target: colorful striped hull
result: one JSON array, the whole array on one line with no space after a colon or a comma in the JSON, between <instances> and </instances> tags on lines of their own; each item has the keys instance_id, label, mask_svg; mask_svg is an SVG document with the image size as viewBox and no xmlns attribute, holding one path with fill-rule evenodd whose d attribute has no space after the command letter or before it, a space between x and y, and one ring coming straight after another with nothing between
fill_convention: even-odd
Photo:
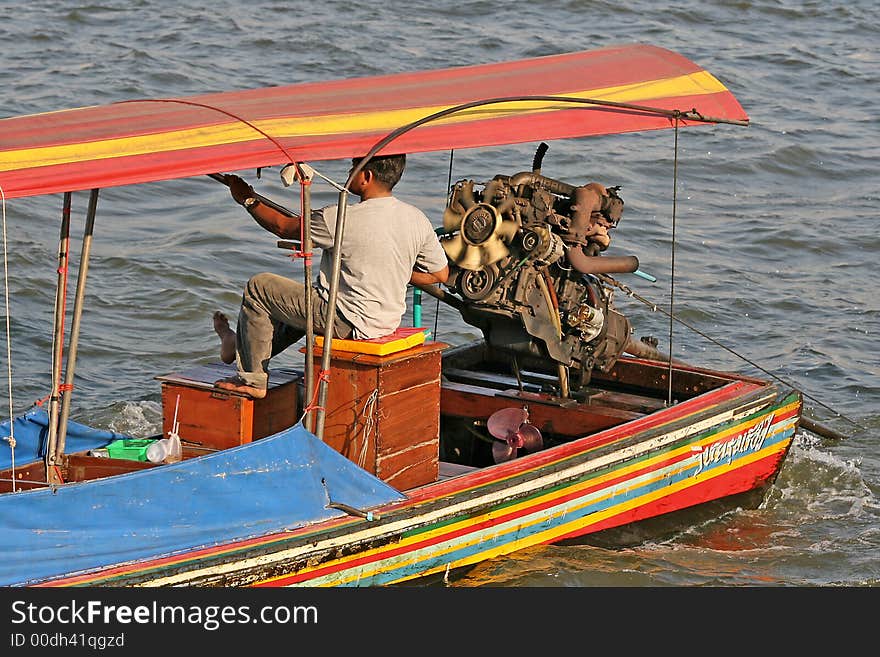
<instances>
[{"instance_id":1,"label":"colorful striped hull","mask_svg":"<svg viewBox=\"0 0 880 657\"><path fill-rule=\"evenodd\" d=\"M223 545L53 581L48 585L348 586L387 585L456 569L532 546L582 537L771 485L793 440L802 404L798 393L779 393L774 387L738 382L678 405L572 443L413 490L408 499L375 509L380 519L337 518L293 531Z\"/></svg>"}]
</instances>

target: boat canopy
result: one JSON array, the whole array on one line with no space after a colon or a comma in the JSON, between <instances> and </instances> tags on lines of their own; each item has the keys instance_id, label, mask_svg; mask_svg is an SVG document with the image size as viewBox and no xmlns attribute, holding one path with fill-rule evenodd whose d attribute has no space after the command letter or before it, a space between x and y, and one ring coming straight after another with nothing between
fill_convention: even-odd
<instances>
[{"instance_id":1,"label":"boat canopy","mask_svg":"<svg viewBox=\"0 0 880 657\"><path fill-rule=\"evenodd\" d=\"M720 121L747 122L748 116L730 91L713 75L680 54L651 45L629 44L593 50L481 65L225 92L177 98L142 99L0 119L0 188L6 199L140 183L278 165L362 156L392 131L451 108L486 100L510 99L456 111L406 132L380 152L424 152L669 128L677 119L644 108L691 112ZM605 105L555 101L548 96L601 101ZM702 122L689 113L677 122L683 126Z\"/></svg>"}]
</instances>

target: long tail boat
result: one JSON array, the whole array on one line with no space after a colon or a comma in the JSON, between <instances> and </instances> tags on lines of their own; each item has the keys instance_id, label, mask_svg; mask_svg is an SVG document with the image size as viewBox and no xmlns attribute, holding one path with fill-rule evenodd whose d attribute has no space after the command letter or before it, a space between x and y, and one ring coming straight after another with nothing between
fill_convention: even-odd
<instances>
[{"instance_id":1,"label":"long tail boat","mask_svg":"<svg viewBox=\"0 0 880 657\"><path fill-rule=\"evenodd\" d=\"M748 125L748 116L731 92L709 72L680 54L649 45L635 44L492 64L172 98L145 99L0 119L0 186L5 204L44 194L60 196L58 286L48 403L6 420L0 430L0 586L375 586L460 573L473 564L534 545L573 541L628 542L695 513L759 504L784 462L800 421L802 394L783 383L684 363L633 337L631 322L614 307L615 291L631 292L614 274L641 273L634 255L608 255L607 246L624 210L619 190L586 180L561 181L542 172L548 140L725 124ZM303 211L311 209L310 184L321 173L308 163L387 153L455 150L539 142L530 167L511 172L480 171L451 185L438 234L452 270L446 285L413 289L436 297L483 334L476 343L451 346L434 340L421 326L405 327L384 339L359 342L307 333L302 369L272 368L267 397L256 400L212 387L231 367L214 361L154 375L162 394L163 433L142 439L71 420L77 348L99 189L196 176L224 180L223 172L279 167L285 184L300 185ZM74 302L69 310L66 297L72 195L89 193ZM344 227L348 181L339 183L338 241ZM277 245L307 255L312 246L307 230L299 242Z\"/></svg>"}]
</instances>

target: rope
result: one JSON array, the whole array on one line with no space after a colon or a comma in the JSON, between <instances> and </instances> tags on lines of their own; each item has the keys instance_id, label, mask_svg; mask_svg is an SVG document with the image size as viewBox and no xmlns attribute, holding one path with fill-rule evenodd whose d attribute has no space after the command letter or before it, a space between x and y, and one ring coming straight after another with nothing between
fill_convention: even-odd
<instances>
[{"instance_id":1,"label":"rope","mask_svg":"<svg viewBox=\"0 0 880 657\"><path fill-rule=\"evenodd\" d=\"M318 405L317 400L320 387L318 384L322 381L330 382L330 370L320 370L316 378L315 386L312 399L303 411L303 417L314 410L325 410L322 406Z\"/></svg>"},{"instance_id":2,"label":"rope","mask_svg":"<svg viewBox=\"0 0 880 657\"><path fill-rule=\"evenodd\" d=\"M375 405L378 398L379 390L374 389L365 403L360 415L366 419L362 433L362 442L361 453L359 457L358 464L360 467L365 468L366 457L368 446L368 439L375 422L374 418L375 414Z\"/></svg>"},{"instance_id":3,"label":"rope","mask_svg":"<svg viewBox=\"0 0 880 657\"><path fill-rule=\"evenodd\" d=\"M311 221L311 217L305 217L305 203L306 187L311 185L311 180L307 179L300 175L300 218L301 222ZM312 264L312 258L314 254L313 251L293 250L290 256L296 258L302 258L305 266L309 268Z\"/></svg>"},{"instance_id":4,"label":"rope","mask_svg":"<svg viewBox=\"0 0 880 657\"><path fill-rule=\"evenodd\" d=\"M4 282L5 307L6 315L5 321L7 349L7 375L9 419L10 435L4 439L9 443L12 452L11 461L13 480L12 491L15 492L15 451L16 441L14 435L14 418L12 384L12 370L11 361L12 357L11 342L11 318L9 298L9 283L7 253L7 238L6 197L2 186L0 186L0 205L2 205L2 228L3 250Z\"/></svg>"},{"instance_id":5,"label":"rope","mask_svg":"<svg viewBox=\"0 0 880 657\"><path fill-rule=\"evenodd\" d=\"M58 392L68 392L74 390L74 384L65 384L63 383L58 385ZM51 398L51 393L35 401L33 405L41 406L47 401Z\"/></svg>"},{"instance_id":6,"label":"rope","mask_svg":"<svg viewBox=\"0 0 880 657\"><path fill-rule=\"evenodd\" d=\"M452 189L452 185L451 184L453 167L454 153L454 149L450 149L450 156L448 173L447 190L447 208L451 201Z\"/></svg>"}]
</instances>

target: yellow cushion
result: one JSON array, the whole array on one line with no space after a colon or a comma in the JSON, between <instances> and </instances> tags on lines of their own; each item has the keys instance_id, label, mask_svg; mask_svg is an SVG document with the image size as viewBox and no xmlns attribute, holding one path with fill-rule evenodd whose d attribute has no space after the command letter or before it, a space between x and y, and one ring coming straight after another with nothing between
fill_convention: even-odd
<instances>
[{"instance_id":1,"label":"yellow cushion","mask_svg":"<svg viewBox=\"0 0 880 657\"><path fill-rule=\"evenodd\" d=\"M340 351L378 355L388 355L411 348L424 343L426 338L424 327L401 327L391 334L378 338L361 340L349 339L338 339L334 338L331 342L331 350ZM315 345L322 348L324 340L322 336L315 336Z\"/></svg>"}]
</instances>

